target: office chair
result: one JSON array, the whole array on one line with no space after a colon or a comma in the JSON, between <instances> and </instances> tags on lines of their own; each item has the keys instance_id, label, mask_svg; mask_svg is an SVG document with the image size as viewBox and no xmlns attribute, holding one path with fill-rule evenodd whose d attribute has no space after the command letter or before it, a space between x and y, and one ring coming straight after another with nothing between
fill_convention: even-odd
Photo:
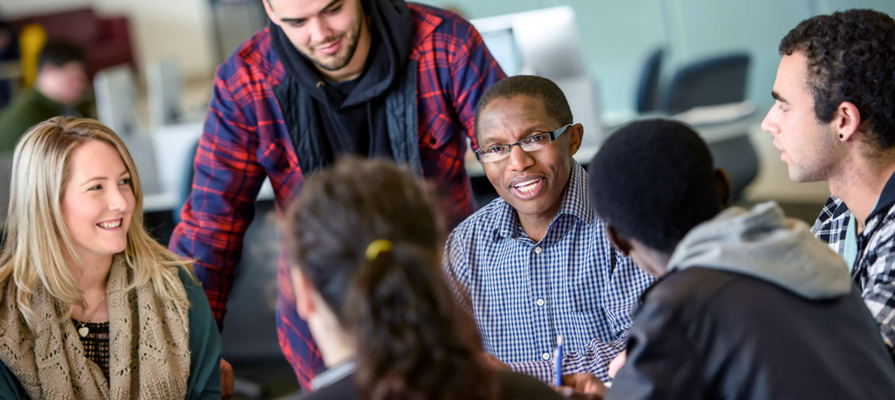
<instances>
[{"instance_id":1,"label":"office chair","mask_svg":"<svg viewBox=\"0 0 895 400\"><path fill-rule=\"evenodd\" d=\"M662 109L669 114L678 114L699 106L708 106L741 102L745 100L746 85L750 61L750 55L738 53L711 58L691 64L679 70L674 76L662 101Z\"/></svg>"},{"instance_id":2,"label":"office chair","mask_svg":"<svg viewBox=\"0 0 895 400\"><path fill-rule=\"evenodd\" d=\"M707 143L716 168L723 168L729 173L731 184L731 203L741 200L744 189L757 177L759 162L757 153L747 133L718 141L713 141Z\"/></svg>"},{"instance_id":3,"label":"office chair","mask_svg":"<svg viewBox=\"0 0 895 400\"><path fill-rule=\"evenodd\" d=\"M664 49L660 47L652 52L647 59L641 72L636 101L636 111L641 114L659 109L658 98L659 100L659 84L663 55L664 57Z\"/></svg>"},{"instance_id":4,"label":"office chair","mask_svg":"<svg viewBox=\"0 0 895 400\"><path fill-rule=\"evenodd\" d=\"M684 67L675 74L664 97L662 109L672 115L684 112L692 108L744 102L750 61L749 55L740 53L720 56L696 62ZM758 159L756 151L749 138L747 130L739 134L721 140L707 142L716 166L723 168L729 173L732 185L731 202L742 199L743 190L757 177L758 167Z\"/></svg>"}]
</instances>

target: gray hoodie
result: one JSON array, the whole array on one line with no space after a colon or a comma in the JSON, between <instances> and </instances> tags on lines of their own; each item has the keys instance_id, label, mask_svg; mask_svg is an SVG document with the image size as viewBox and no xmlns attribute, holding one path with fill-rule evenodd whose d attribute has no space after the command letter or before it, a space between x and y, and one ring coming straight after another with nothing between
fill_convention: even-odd
<instances>
[{"instance_id":1,"label":"gray hoodie","mask_svg":"<svg viewBox=\"0 0 895 400\"><path fill-rule=\"evenodd\" d=\"M726 210L714 218L697 226L688 233L676 248L668 264L667 272L694 267L701 267L744 274L775 284L807 299L815 300L836 298L848 294L853 287L848 269L842 258L814 236L805 222L786 217L775 202L757 204L751 211L735 207Z\"/></svg>"}]
</instances>

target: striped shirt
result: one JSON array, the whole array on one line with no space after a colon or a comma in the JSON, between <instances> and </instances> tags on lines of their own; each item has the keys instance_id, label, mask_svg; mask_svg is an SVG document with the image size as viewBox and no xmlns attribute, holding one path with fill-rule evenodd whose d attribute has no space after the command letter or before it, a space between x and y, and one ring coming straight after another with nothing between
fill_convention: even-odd
<instances>
[{"instance_id":1,"label":"striped shirt","mask_svg":"<svg viewBox=\"0 0 895 400\"><path fill-rule=\"evenodd\" d=\"M639 300L639 296L654 280L613 248L604 232L604 226L587 199L587 172L575 162L570 181L557 213L541 242L535 242L524 233L515 210L501 198L496 199L459 225L448 238L444 266L448 275L454 278L455 290L476 320L485 351L505 362L514 370L535 376L551 384L557 334L564 337L562 364L562 375L590 372L605 381L608 364L625 346L632 308Z\"/></svg>"}]
</instances>

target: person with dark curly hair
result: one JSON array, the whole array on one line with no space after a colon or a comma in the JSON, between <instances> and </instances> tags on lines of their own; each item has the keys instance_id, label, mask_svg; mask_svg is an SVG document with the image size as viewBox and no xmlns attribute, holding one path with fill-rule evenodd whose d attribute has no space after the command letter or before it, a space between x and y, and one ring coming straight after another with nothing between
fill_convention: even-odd
<instances>
[{"instance_id":1,"label":"person with dark curly hair","mask_svg":"<svg viewBox=\"0 0 895 400\"><path fill-rule=\"evenodd\" d=\"M850 10L829 15L819 15L804 21L786 35L778 48L782 56L772 94L776 101L763 122L762 129L772 134L774 145L782 151L781 159L788 164L789 177L796 182L827 181L832 195L826 203L813 228L813 233L844 258L865 302L879 326L881 334L891 353L895 342L895 38L895 20L886 14L870 10Z\"/></svg>"}]
</instances>

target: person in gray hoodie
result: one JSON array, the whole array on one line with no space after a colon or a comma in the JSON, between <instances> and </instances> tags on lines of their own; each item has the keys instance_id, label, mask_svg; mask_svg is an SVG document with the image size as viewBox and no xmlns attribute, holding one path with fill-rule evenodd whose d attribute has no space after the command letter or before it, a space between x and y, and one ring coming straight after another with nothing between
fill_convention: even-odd
<instances>
[{"instance_id":1,"label":"person in gray hoodie","mask_svg":"<svg viewBox=\"0 0 895 400\"><path fill-rule=\"evenodd\" d=\"M645 292L628 334L627 361L615 377L606 399L895 399L895 365L890 358L875 323L853 284L842 258L813 236L807 223L785 217L779 206L772 202L760 204L749 210L738 208L723 210L729 197L729 181L724 170L715 169L707 146L693 130L677 121L645 120L625 126L605 142L590 165L589 189L597 213L606 223L610 241L644 270L661 278Z\"/></svg>"}]
</instances>

